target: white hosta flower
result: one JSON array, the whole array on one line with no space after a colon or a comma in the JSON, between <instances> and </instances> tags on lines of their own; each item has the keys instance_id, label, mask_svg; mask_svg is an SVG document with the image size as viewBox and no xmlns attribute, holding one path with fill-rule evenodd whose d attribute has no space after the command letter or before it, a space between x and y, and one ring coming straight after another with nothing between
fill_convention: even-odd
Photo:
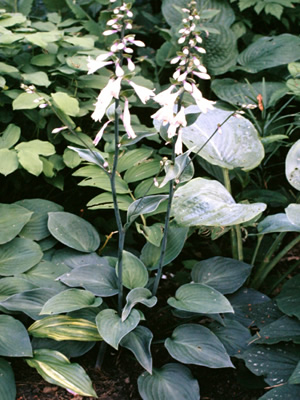
<instances>
[{"instance_id":1,"label":"white hosta flower","mask_svg":"<svg viewBox=\"0 0 300 400\"><path fill-rule=\"evenodd\" d=\"M187 125L187 123L185 115L185 111L184 107L181 107L180 111L171 119L169 128L168 129L168 137L170 138L176 135L177 133L177 129L182 127L186 127Z\"/></svg>"},{"instance_id":2,"label":"white hosta flower","mask_svg":"<svg viewBox=\"0 0 300 400\"><path fill-rule=\"evenodd\" d=\"M106 128L110 122L113 122L110 120L108 120L102 127L98 133L97 134L94 140L93 141L94 145L97 146L103 135Z\"/></svg>"},{"instance_id":3,"label":"white hosta flower","mask_svg":"<svg viewBox=\"0 0 300 400\"><path fill-rule=\"evenodd\" d=\"M213 109L213 104L215 104L215 102L207 100L208 99L203 98L201 91L200 91L194 83L192 83L192 87L193 89L191 93L191 94L200 110L205 113L210 109Z\"/></svg>"},{"instance_id":4,"label":"white hosta flower","mask_svg":"<svg viewBox=\"0 0 300 400\"><path fill-rule=\"evenodd\" d=\"M129 138L133 139L137 137L131 125L131 118L129 108L128 99L126 99L125 102L124 109L122 117L124 127Z\"/></svg>"},{"instance_id":5,"label":"white hosta flower","mask_svg":"<svg viewBox=\"0 0 300 400\"><path fill-rule=\"evenodd\" d=\"M200 72L194 71L193 70L193 74L200 78L200 79L209 80L211 78L209 74Z\"/></svg>"},{"instance_id":6,"label":"white hosta flower","mask_svg":"<svg viewBox=\"0 0 300 400\"><path fill-rule=\"evenodd\" d=\"M68 128L68 126L64 126L57 128L53 129L51 133L54 134L56 134L62 131L63 130L69 129Z\"/></svg>"},{"instance_id":7,"label":"white hosta flower","mask_svg":"<svg viewBox=\"0 0 300 400\"><path fill-rule=\"evenodd\" d=\"M135 65L129 56L127 59L127 65L130 72L133 72L135 69Z\"/></svg>"},{"instance_id":8,"label":"white hosta flower","mask_svg":"<svg viewBox=\"0 0 300 400\"><path fill-rule=\"evenodd\" d=\"M128 81L130 85L131 85L135 92L142 102L144 105L152 96L153 98L154 94L153 90L147 88L137 84L131 81Z\"/></svg>"},{"instance_id":9,"label":"white hosta flower","mask_svg":"<svg viewBox=\"0 0 300 400\"><path fill-rule=\"evenodd\" d=\"M117 77L121 77L125 75L123 74L125 74L123 69L121 67L119 63L117 63L116 66L115 73Z\"/></svg>"},{"instance_id":10,"label":"white hosta flower","mask_svg":"<svg viewBox=\"0 0 300 400\"><path fill-rule=\"evenodd\" d=\"M178 155L183 153L182 142L182 129L179 129L177 136L176 142L175 145L175 154L177 154Z\"/></svg>"},{"instance_id":11,"label":"white hosta flower","mask_svg":"<svg viewBox=\"0 0 300 400\"><path fill-rule=\"evenodd\" d=\"M105 113L107 108L110 104L110 103L113 98L119 98L119 95L121 87L121 82L122 78L120 77L115 80L111 78L105 88L101 91L97 99L97 101L95 105L95 110L92 115L91 117L96 121L101 121Z\"/></svg>"},{"instance_id":12,"label":"white hosta flower","mask_svg":"<svg viewBox=\"0 0 300 400\"><path fill-rule=\"evenodd\" d=\"M112 53L107 53L99 56L94 60L89 56L87 61L88 73L89 74L91 74L100 69L104 67L113 63L112 61L105 61L111 54Z\"/></svg>"},{"instance_id":13,"label":"white hosta flower","mask_svg":"<svg viewBox=\"0 0 300 400\"><path fill-rule=\"evenodd\" d=\"M165 125L169 123L173 120L174 116L173 108L173 104L169 105L165 105L159 109L156 113L151 116L152 118L162 122L163 125Z\"/></svg>"},{"instance_id":14,"label":"white hosta flower","mask_svg":"<svg viewBox=\"0 0 300 400\"><path fill-rule=\"evenodd\" d=\"M177 98L180 94L182 90L183 89L180 89L174 93L172 93L172 92L175 87L175 85L171 85L169 88L161 92L157 95L154 98L155 101L161 105L168 105L172 107L174 107L175 102Z\"/></svg>"}]
</instances>

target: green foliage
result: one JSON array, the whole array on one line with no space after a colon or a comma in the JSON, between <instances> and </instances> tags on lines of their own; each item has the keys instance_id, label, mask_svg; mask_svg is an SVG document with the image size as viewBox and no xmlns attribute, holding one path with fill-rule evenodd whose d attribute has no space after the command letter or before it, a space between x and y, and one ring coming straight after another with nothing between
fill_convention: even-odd
<instances>
[{"instance_id":1,"label":"green foliage","mask_svg":"<svg viewBox=\"0 0 300 400\"><path fill-rule=\"evenodd\" d=\"M266 14L270 14L274 16L280 20L285 7L294 8L294 4L300 1L286 0L275 0L277 1L271 0L267 1L263 0L238 0L238 6L241 11L243 11L248 8L253 7L256 13L260 14L263 9ZM236 0L231 0L231 2L235 2Z\"/></svg>"}]
</instances>

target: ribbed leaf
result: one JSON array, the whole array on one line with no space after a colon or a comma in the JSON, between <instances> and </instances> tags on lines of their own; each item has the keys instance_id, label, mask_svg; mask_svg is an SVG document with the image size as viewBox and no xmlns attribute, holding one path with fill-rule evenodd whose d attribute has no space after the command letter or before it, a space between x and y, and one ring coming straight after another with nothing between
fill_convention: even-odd
<instances>
[{"instance_id":1,"label":"ribbed leaf","mask_svg":"<svg viewBox=\"0 0 300 400\"><path fill-rule=\"evenodd\" d=\"M24 325L19 321L8 315L0 315L0 355L10 357L17 357L32 356L32 350L31 345L28 334Z\"/></svg>"},{"instance_id":2,"label":"ribbed leaf","mask_svg":"<svg viewBox=\"0 0 300 400\"><path fill-rule=\"evenodd\" d=\"M116 274L115 269L107 265L100 266L96 265L87 266L75 268L71 271L65 274L60 277L60 281L71 287L83 287L91 292L97 296L105 297L112 296L118 293L118 287Z\"/></svg>"},{"instance_id":3,"label":"ribbed leaf","mask_svg":"<svg viewBox=\"0 0 300 400\"><path fill-rule=\"evenodd\" d=\"M205 113L201 113L195 123L183 129L183 141L186 146L197 154L201 148L199 155L212 164L229 169L240 168L246 171L251 170L260 164L264 156L264 148L259 138L258 133L253 124L247 119L241 116L233 116L231 112L215 108ZM198 106L189 106L187 109L187 114L199 111ZM220 126L219 131L215 133L218 128Z\"/></svg>"},{"instance_id":4,"label":"ribbed leaf","mask_svg":"<svg viewBox=\"0 0 300 400\"><path fill-rule=\"evenodd\" d=\"M0 204L0 245L8 242L15 238L25 225L30 219L32 215L32 212L25 208L15 204Z\"/></svg>"},{"instance_id":5,"label":"ribbed leaf","mask_svg":"<svg viewBox=\"0 0 300 400\"><path fill-rule=\"evenodd\" d=\"M137 148L139 149L130 150L128 151L119 158L118 163L118 168L117 168L119 173L125 171L134 165L135 165L144 161L149 157L150 157L153 152L153 150L152 149L144 148Z\"/></svg>"},{"instance_id":6,"label":"ribbed leaf","mask_svg":"<svg viewBox=\"0 0 300 400\"><path fill-rule=\"evenodd\" d=\"M151 376L147 371L141 374L138 379L138 386L139 392L143 400L166 400L175 399L196 400L200 400L200 395L199 386L197 380L193 378L192 374L188 368L179 364L171 363L164 365L161 369L154 368Z\"/></svg>"},{"instance_id":7,"label":"ribbed leaf","mask_svg":"<svg viewBox=\"0 0 300 400\"><path fill-rule=\"evenodd\" d=\"M64 212L49 212L48 228L51 233L57 240L71 248L84 252L88 253L97 250L100 244L100 238L98 233L94 227L90 223L75 215L70 213Z\"/></svg>"},{"instance_id":8,"label":"ribbed leaf","mask_svg":"<svg viewBox=\"0 0 300 400\"><path fill-rule=\"evenodd\" d=\"M11 242L7 243L0 247L0 275L7 276L15 275L24 272L28 270L39 262L42 258L43 254L38 244L29 239L15 238Z\"/></svg>"},{"instance_id":9,"label":"ribbed leaf","mask_svg":"<svg viewBox=\"0 0 300 400\"><path fill-rule=\"evenodd\" d=\"M33 323L28 329L29 334L35 337L44 338L50 338L58 341L67 340L86 341L84 342L94 341L98 341L102 340L97 329L96 325L92 322L85 319L79 318L73 318L69 316L63 315L55 316L46 317Z\"/></svg>"},{"instance_id":10,"label":"ribbed leaf","mask_svg":"<svg viewBox=\"0 0 300 400\"><path fill-rule=\"evenodd\" d=\"M9 362L1 358L0 359L0 398L3 400L15 400L16 398L16 389L14 376L12 368Z\"/></svg>"},{"instance_id":11,"label":"ribbed leaf","mask_svg":"<svg viewBox=\"0 0 300 400\"><path fill-rule=\"evenodd\" d=\"M298 141L293 144L288 153L286 159L285 171L287 179L292 186L298 190L300 190L300 138Z\"/></svg>"},{"instance_id":12,"label":"ribbed leaf","mask_svg":"<svg viewBox=\"0 0 300 400\"><path fill-rule=\"evenodd\" d=\"M37 287L46 288L57 289L57 291L64 290L65 288L62 283L61 283L55 279L60 276L60 275L69 271L69 268L64 265L59 265L57 266L53 263L44 259L41 262L23 274L19 275L19 277L29 282Z\"/></svg>"},{"instance_id":13,"label":"ribbed leaf","mask_svg":"<svg viewBox=\"0 0 300 400\"><path fill-rule=\"evenodd\" d=\"M223 345L214 333L207 328L203 326L195 324L185 324L176 328L173 332L171 338L167 338L165 341L165 347L173 358L185 364L192 364L204 366L211 368L221 368L234 367Z\"/></svg>"},{"instance_id":14,"label":"ribbed leaf","mask_svg":"<svg viewBox=\"0 0 300 400\"><path fill-rule=\"evenodd\" d=\"M177 289L175 296L168 299L168 304L177 309L185 311L208 314L234 312L228 300L221 293L214 289L206 285L198 283L192 283L183 285Z\"/></svg>"},{"instance_id":15,"label":"ribbed leaf","mask_svg":"<svg viewBox=\"0 0 300 400\"><path fill-rule=\"evenodd\" d=\"M197 283L202 283L212 287L223 294L233 293L241 287L248 277L251 271L252 266L243 262L231 258L219 257L212 257L212 258L196 263L193 268L191 273L193 281Z\"/></svg>"},{"instance_id":16,"label":"ribbed leaf","mask_svg":"<svg viewBox=\"0 0 300 400\"><path fill-rule=\"evenodd\" d=\"M2 301L6 299L12 295L36 288L37 287L33 284L25 280L18 277L9 277L5 278L0 279L0 301Z\"/></svg>"},{"instance_id":17,"label":"ribbed leaf","mask_svg":"<svg viewBox=\"0 0 300 400\"><path fill-rule=\"evenodd\" d=\"M140 319L140 315L137 310L133 309L128 317L124 322L118 315L117 311L110 309L105 309L98 314L96 318L96 322L98 330L102 338L110 345L117 350L121 340L130 332L138 326Z\"/></svg>"},{"instance_id":18,"label":"ribbed leaf","mask_svg":"<svg viewBox=\"0 0 300 400\"><path fill-rule=\"evenodd\" d=\"M103 302L101 298L97 298L90 292L86 290L74 289L68 289L56 295L47 301L44 305L39 315L58 314L65 313L77 310L88 307L96 307L100 306Z\"/></svg>"},{"instance_id":19,"label":"ribbed leaf","mask_svg":"<svg viewBox=\"0 0 300 400\"><path fill-rule=\"evenodd\" d=\"M300 226L298 226L294 224L288 219L287 215L283 213L268 216L259 223L257 227L259 234L262 234L278 232L300 232Z\"/></svg>"},{"instance_id":20,"label":"ribbed leaf","mask_svg":"<svg viewBox=\"0 0 300 400\"><path fill-rule=\"evenodd\" d=\"M280 310L286 314L290 316L295 316L300 320L300 295L299 291L300 283L300 275L297 275L287 281L283 286L280 293L276 298L277 303Z\"/></svg>"},{"instance_id":21,"label":"ribbed leaf","mask_svg":"<svg viewBox=\"0 0 300 400\"><path fill-rule=\"evenodd\" d=\"M96 252L86 253L80 252L70 248L63 248L56 251L55 252L51 260L51 261L57 265L64 264L64 265L73 269L78 267L85 266L93 265L101 267L104 265L109 266L109 265L105 257L100 257Z\"/></svg>"},{"instance_id":22,"label":"ribbed leaf","mask_svg":"<svg viewBox=\"0 0 300 400\"><path fill-rule=\"evenodd\" d=\"M137 165L135 165L130 168L125 172L124 176L124 180L128 183L140 181L155 175L159 172L160 168L160 160L156 159L152 159L154 160L146 160Z\"/></svg>"},{"instance_id":23,"label":"ribbed leaf","mask_svg":"<svg viewBox=\"0 0 300 400\"><path fill-rule=\"evenodd\" d=\"M150 348L152 339L153 339L153 335L151 331L147 328L143 326L137 326L134 330L129 333L121 340L120 345L126 348L132 352L135 356L137 360L143 368L151 374L152 374L152 357Z\"/></svg>"},{"instance_id":24,"label":"ribbed leaf","mask_svg":"<svg viewBox=\"0 0 300 400\"><path fill-rule=\"evenodd\" d=\"M87 207L92 210L101 209L114 209L114 204L112 194L109 192L104 192L91 199L87 204ZM118 206L120 210L125 211L127 211L129 206L133 202L131 197L127 195L117 195Z\"/></svg>"},{"instance_id":25,"label":"ribbed leaf","mask_svg":"<svg viewBox=\"0 0 300 400\"><path fill-rule=\"evenodd\" d=\"M148 272L145 266L141 260L131 253L123 250L123 273L122 278L124 286L129 289L135 289L133 288L143 287L147 284L148 280ZM118 263L116 266L116 274L118 269Z\"/></svg>"},{"instance_id":26,"label":"ribbed leaf","mask_svg":"<svg viewBox=\"0 0 300 400\"><path fill-rule=\"evenodd\" d=\"M32 340L32 346L34 350L41 349L46 349L55 350L60 352L70 359L70 358L75 357L79 357L85 354L95 346L96 342L94 341L89 342L69 340L63 341L57 341L53 339L45 338L40 338L34 337Z\"/></svg>"},{"instance_id":27,"label":"ribbed leaf","mask_svg":"<svg viewBox=\"0 0 300 400\"><path fill-rule=\"evenodd\" d=\"M87 161L102 167L105 162L105 160L100 152L96 149L92 150L88 149L76 148L77 147L68 146L68 148L72 150L78 154L81 158Z\"/></svg>"},{"instance_id":28,"label":"ribbed leaf","mask_svg":"<svg viewBox=\"0 0 300 400\"><path fill-rule=\"evenodd\" d=\"M147 196L137 200L130 204L127 211L127 223L129 224L135 220L139 215L144 214L150 213L155 211L161 203L167 200L169 196L167 195L155 195L151 196Z\"/></svg>"},{"instance_id":29,"label":"ribbed leaf","mask_svg":"<svg viewBox=\"0 0 300 400\"><path fill-rule=\"evenodd\" d=\"M150 290L145 288L140 287L133 289L127 294L126 298L126 304L123 309L122 314L122 321L125 321L129 315L132 309L136 304L140 303L146 306L151 308L152 307L157 303L157 299L154 295L153 297Z\"/></svg>"},{"instance_id":30,"label":"ribbed leaf","mask_svg":"<svg viewBox=\"0 0 300 400\"><path fill-rule=\"evenodd\" d=\"M98 397L92 386L90 379L82 367L78 364L70 362L62 353L52 350L41 349L34 352L34 357L30 359L26 359L27 364L36 369L41 376L48 382L68 389L80 395L85 396Z\"/></svg>"},{"instance_id":31,"label":"ribbed leaf","mask_svg":"<svg viewBox=\"0 0 300 400\"><path fill-rule=\"evenodd\" d=\"M182 186L175 192L172 209L172 214L179 225L188 226L195 226L199 225L208 226L229 226L243 223L253 219L258 216L265 210L266 204L262 203L246 204L237 204L229 193L222 184L217 181L200 178L196 178Z\"/></svg>"},{"instance_id":32,"label":"ribbed leaf","mask_svg":"<svg viewBox=\"0 0 300 400\"><path fill-rule=\"evenodd\" d=\"M300 398L300 389L299 385L290 384L287 384L274 388L270 390L265 394L258 399L261 400L275 400L273 399L280 400L293 400L299 398Z\"/></svg>"}]
</instances>

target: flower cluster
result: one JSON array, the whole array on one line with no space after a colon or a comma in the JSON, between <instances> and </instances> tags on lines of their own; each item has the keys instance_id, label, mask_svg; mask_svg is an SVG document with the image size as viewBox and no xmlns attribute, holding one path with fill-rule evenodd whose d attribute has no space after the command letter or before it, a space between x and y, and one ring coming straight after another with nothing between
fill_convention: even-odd
<instances>
[{"instance_id":1,"label":"flower cluster","mask_svg":"<svg viewBox=\"0 0 300 400\"><path fill-rule=\"evenodd\" d=\"M171 64L178 64L173 76L174 81L169 88L155 96L154 100L162 106L156 113L152 115L152 118L162 122L163 126L169 124L168 131L168 137L171 138L177 135L175 146L176 155L182 153L182 130L187 124L185 117L184 108L182 105L176 106L176 102L181 98L184 92L190 93L201 112L206 112L213 107L214 102L208 100L203 97L195 82L195 78L206 79L210 79L206 69L203 65L201 59L201 54L205 54L205 49L200 46L202 39L196 25L197 20L201 20L196 7L196 1L192 0L187 8L181 10L187 15L183 19L183 26L179 31L180 37L177 42L184 46L171 61Z\"/></svg>"}]
</instances>

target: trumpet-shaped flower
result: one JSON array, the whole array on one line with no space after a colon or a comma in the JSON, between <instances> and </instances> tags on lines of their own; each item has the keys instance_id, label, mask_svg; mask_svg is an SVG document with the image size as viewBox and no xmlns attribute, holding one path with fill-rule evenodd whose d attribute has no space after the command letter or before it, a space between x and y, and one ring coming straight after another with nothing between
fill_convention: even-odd
<instances>
[{"instance_id":1,"label":"trumpet-shaped flower","mask_svg":"<svg viewBox=\"0 0 300 400\"><path fill-rule=\"evenodd\" d=\"M172 93L172 92L175 87L175 85L171 85L169 88L161 92L154 97L154 101L160 104L161 105L171 105L173 109L173 107L177 98L181 92L183 90L181 89L180 89L174 93Z\"/></svg>"},{"instance_id":2,"label":"trumpet-shaped flower","mask_svg":"<svg viewBox=\"0 0 300 400\"><path fill-rule=\"evenodd\" d=\"M194 83L192 83L192 90L191 94L200 110L205 113L210 109L213 109L213 104L215 104L215 102L207 100L208 99L203 98L201 91L200 91Z\"/></svg>"},{"instance_id":3,"label":"trumpet-shaped flower","mask_svg":"<svg viewBox=\"0 0 300 400\"><path fill-rule=\"evenodd\" d=\"M96 121L101 121L105 113L107 108L110 104L112 98L119 98L119 95L121 87L121 82L122 78L120 77L115 80L111 78L105 88L101 91L99 96L98 96L95 109L91 117Z\"/></svg>"},{"instance_id":4,"label":"trumpet-shaped flower","mask_svg":"<svg viewBox=\"0 0 300 400\"><path fill-rule=\"evenodd\" d=\"M178 131L177 137L174 150L177 155L181 154L183 153L182 144L182 130L181 127Z\"/></svg>"},{"instance_id":5,"label":"trumpet-shaped flower","mask_svg":"<svg viewBox=\"0 0 300 400\"><path fill-rule=\"evenodd\" d=\"M169 105L165 105L159 109L156 113L151 116L152 118L162 122L163 125L165 125L169 123L173 120L174 115L173 108L173 104Z\"/></svg>"},{"instance_id":6,"label":"trumpet-shaped flower","mask_svg":"<svg viewBox=\"0 0 300 400\"><path fill-rule=\"evenodd\" d=\"M154 94L153 90L147 88L137 84L131 81L128 81L130 85L131 85L135 92L142 102L144 105L152 96L153 98Z\"/></svg>"},{"instance_id":7,"label":"trumpet-shaped flower","mask_svg":"<svg viewBox=\"0 0 300 400\"><path fill-rule=\"evenodd\" d=\"M128 100L126 97L125 102L124 109L122 117L124 127L129 138L133 139L137 137L131 125L131 118L129 108Z\"/></svg>"},{"instance_id":8,"label":"trumpet-shaped flower","mask_svg":"<svg viewBox=\"0 0 300 400\"><path fill-rule=\"evenodd\" d=\"M101 139L103 135L106 128L110 122L113 122L110 120L108 120L102 127L97 134L94 140L93 141L94 145L97 146L97 145Z\"/></svg>"},{"instance_id":9,"label":"trumpet-shaped flower","mask_svg":"<svg viewBox=\"0 0 300 400\"><path fill-rule=\"evenodd\" d=\"M104 67L113 63L112 61L104 61L108 58L109 58L112 53L106 53L97 57L95 60L93 59L89 56L87 61L88 73L89 74L91 74L100 69Z\"/></svg>"}]
</instances>

